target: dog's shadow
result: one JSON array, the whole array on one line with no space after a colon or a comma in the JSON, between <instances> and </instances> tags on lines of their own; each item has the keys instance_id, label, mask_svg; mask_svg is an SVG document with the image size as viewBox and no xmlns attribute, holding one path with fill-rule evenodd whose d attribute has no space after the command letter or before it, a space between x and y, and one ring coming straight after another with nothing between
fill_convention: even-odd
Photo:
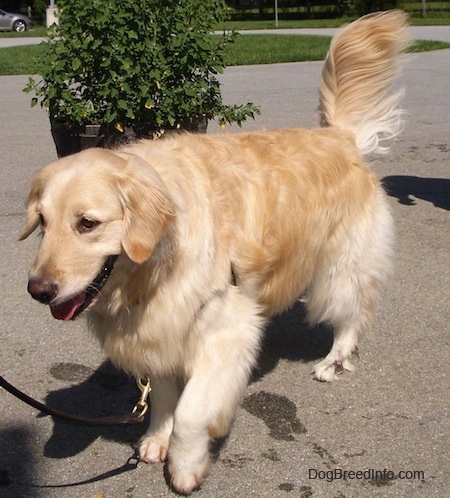
<instances>
[{"instance_id":1,"label":"dog's shadow","mask_svg":"<svg viewBox=\"0 0 450 498\"><path fill-rule=\"evenodd\" d=\"M76 363L55 363L50 369L50 374L55 378L74 383L68 387L50 393L46 399L46 404L59 411L79 417L96 419L111 416L128 416L139 398L140 393L134 380L115 368L111 363L106 361L95 371ZM148 414L142 423L127 425L85 425L73 424L55 417L53 432L44 448L44 456L51 458L66 458L80 453L88 447L99 437L129 445L135 443L145 431L148 425L149 417Z\"/></svg>"},{"instance_id":2,"label":"dog's shadow","mask_svg":"<svg viewBox=\"0 0 450 498\"><path fill-rule=\"evenodd\" d=\"M257 380L273 370L277 365L280 359L291 361L309 362L326 356L331 348L333 340L332 328L324 325L312 327L307 324L305 308L299 300L293 307L284 313L272 319L266 330L257 367L254 372L252 380Z\"/></svg>"},{"instance_id":3,"label":"dog's shadow","mask_svg":"<svg viewBox=\"0 0 450 498\"><path fill-rule=\"evenodd\" d=\"M50 373L54 378L73 383L68 387L52 392L47 396L46 404L60 411L82 417L95 418L113 415L127 415L138 399L139 393L134 380L113 367L111 363L105 362L95 371L77 363L55 363L50 369ZM311 361L326 355L331 347L332 341L332 332L330 328L318 326L313 329L306 325L304 308L299 301L292 309L272 320L266 331L257 367L254 372L252 381L260 379L275 368L281 359L292 361ZM131 446L142 436L148 427L149 415L141 424L105 426L85 426L73 425L55 418L53 432L44 449L44 456L51 458L66 458L82 452L87 448L99 437Z\"/></svg>"},{"instance_id":4,"label":"dog's shadow","mask_svg":"<svg viewBox=\"0 0 450 498\"><path fill-rule=\"evenodd\" d=\"M395 175L383 178L382 182L389 196L397 198L400 204L411 206L417 204L411 196L430 202L436 207L450 211L450 179L436 178L425 178L410 176Z\"/></svg>"}]
</instances>

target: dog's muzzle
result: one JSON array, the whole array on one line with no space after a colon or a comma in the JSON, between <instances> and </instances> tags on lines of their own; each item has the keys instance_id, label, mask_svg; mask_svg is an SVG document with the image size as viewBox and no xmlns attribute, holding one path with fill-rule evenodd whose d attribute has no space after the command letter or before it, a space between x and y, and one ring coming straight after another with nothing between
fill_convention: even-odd
<instances>
[{"instance_id":1,"label":"dog's muzzle","mask_svg":"<svg viewBox=\"0 0 450 498\"><path fill-rule=\"evenodd\" d=\"M78 317L92 303L108 280L118 256L114 255L107 258L99 273L86 289L74 296L64 301L58 302L57 298L59 290L58 284L49 280L43 280L33 277L28 281L28 291L33 298L44 304L49 304L53 317L62 320L72 320Z\"/></svg>"}]
</instances>

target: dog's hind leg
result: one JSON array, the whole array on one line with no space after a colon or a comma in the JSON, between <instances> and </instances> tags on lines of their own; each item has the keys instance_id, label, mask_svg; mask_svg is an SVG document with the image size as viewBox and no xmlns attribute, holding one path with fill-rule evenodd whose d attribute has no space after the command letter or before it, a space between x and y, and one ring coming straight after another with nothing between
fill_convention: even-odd
<instances>
[{"instance_id":1,"label":"dog's hind leg","mask_svg":"<svg viewBox=\"0 0 450 498\"><path fill-rule=\"evenodd\" d=\"M209 444L212 439L226 435L247 386L250 374L257 358L264 321L259 315L259 307L249 298L241 294L236 287L232 287L210 300L202 310L191 333L192 337L196 336L195 345L188 369L188 380L175 412L173 432L170 439L168 471L172 487L181 494L188 494L201 485L206 475L210 463Z\"/></svg>"},{"instance_id":2,"label":"dog's hind leg","mask_svg":"<svg viewBox=\"0 0 450 498\"><path fill-rule=\"evenodd\" d=\"M344 326L334 330L334 342L331 350L325 359L315 365L312 372L314 378L321 381L330 382L336 379L339 374L343 373L344 370L353 371L354 367L348 358L356 348L358 339L359 332L356 327L346 327Z\"/></svg>"},{"instance_id":3,"label":"dog's hind leg","mask_svg":"<svg viewBox=\"0 0 450 498\"><path fill-rule=\"evenodd\" d=\"M165 461L167 457L169 445L169 440L173 427L173 415L179 399L180 391L179 387L175 378L152 379L152 391L150 396L151 406L151 416L149 428L138 444L140 460L149 463L153 463Z\"/></svg>"},{"instance_id":4,"label":"dog's hind leg","mask_svg":"<svg viewBox=\"0 0 450 498\"><path fill-rule=\"evenodd\" d=\"M312 369L314 378L321 381L332 381L345 370L353 370L349 358L357 346L360 333L370 328L373 320L379 293L386 276L390 274L393 232L393 222L382 193L378 191L377 200L370 214L342 229L336 248L325 260L318 271L308 293L307 302L308 317L311 323L327 322L334 327L334 342L328 355Z\"/></svg>"}]
</instances>

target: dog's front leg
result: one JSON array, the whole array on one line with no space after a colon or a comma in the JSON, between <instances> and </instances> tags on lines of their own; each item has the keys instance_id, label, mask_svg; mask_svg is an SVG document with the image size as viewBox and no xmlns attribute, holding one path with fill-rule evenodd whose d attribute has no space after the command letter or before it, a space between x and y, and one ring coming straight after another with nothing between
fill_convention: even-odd
<instances>
[{"instance_id":1,"label":"dog's front leg","mask_svg":"<svg viewBox=\"0 0 450 498\"><path fill-rule=\"evenodd\" d=\"M173 428L173 415L178 402L180 391L176 378L157 378L152 381L152 390L150 395L151 407L151 416L149 428L146 433L139 442L139 451L140 459L148 463L153 463L165 461L167 457L170 436Z\"/></svg>"},{"instance_id":2,"label":"dog's front leg","mask_svg":"<svg viewBox=\"0 0 450 498\"><path fill-rule=\"evenodd\" d=\"M209 446L211 439L226 435L238 405L241 400L258 353L263 322L257 306L248 298L239 294L238 289L232 288L226 295L216 299L216 303L209 303L207 309L203 310L193 333L196 337L196 353L192 363L189 378L175 411L173 431L170 438L168 471L171 479L171 485L179 493L188 494L201 485L206 475L210 461Z\"/></svg>"}]
</instances>

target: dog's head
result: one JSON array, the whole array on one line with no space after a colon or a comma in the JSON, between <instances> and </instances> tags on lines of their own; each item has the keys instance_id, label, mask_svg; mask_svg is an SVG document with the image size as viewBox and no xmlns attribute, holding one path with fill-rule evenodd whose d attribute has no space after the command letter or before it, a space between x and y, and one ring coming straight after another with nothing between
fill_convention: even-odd
<instances>
[{"instance_id":1,"label":"dog's head","mask_svg":"<svg viewBox=\"0 0 450 498\"><path fill-rule=\"evenodd\" d=\"M27 205L27 221L19 240L24 239L40 226L42 238L38 253L29 273L28 290L34 299L49 305L55 318L68 320L76 317L93 302L108 278L116 258L123 252L134 263L141 264L150 258L156 246L174 219L174 206L160 177L154 169L142 159L132 154L96 149L90 149L50 164L37 173L32 182Z\"/></svg>"}]
</instances>

